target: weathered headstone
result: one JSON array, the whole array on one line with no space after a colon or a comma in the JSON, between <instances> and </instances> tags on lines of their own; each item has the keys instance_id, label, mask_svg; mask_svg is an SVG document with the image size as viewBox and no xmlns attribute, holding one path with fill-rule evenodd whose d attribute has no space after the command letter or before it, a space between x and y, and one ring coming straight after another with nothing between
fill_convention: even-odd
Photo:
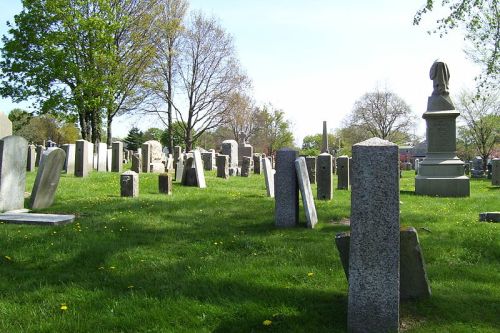
<instances>
[{"instance_id":1,"label":"weathered headstone","mask_svg":"<svg viewBox=\"0 0 500 333\"><path fill-rule=\"evenodd\" d=\"M61 148L63 149L66 155L65 156L65 160L63 166L63 172L69 174L74 174L75 166L75 144L63 144Z\"/></svg>"},{"instance_id":2,"label":"weathered headstone","mask_svg":"<svg viewBox=\"0 0 500 333\"><path fill-rule=\"evenodd\" d=\"M266 157L262 159L263 165L264 175L266 188L267 196L270 197L274 198L275 197L274 176L274 171L271 166L271 161Z\"/></svg>"},{"instance_id":3,"label":"weathered headstone","mask_svg":"<svg viewBox=\"0 0 500 333\"><path fill-rule=\"evenodd\" d=\"M333 162L332 157L329 153L323 153L318 156L317 161L316 169L317 175L317 198L320 200L331 200L333 197L332 172L332 166Z\"/></svg>"},{"instance_id":4,"label":"weathered headstone","mask_svg":"<svg viewBox=\"0 0 500 333\"><path fill-rule=\"evenodd\" d=\"M213 168L213 163L212 161L213 157L213 153L211 152L204 152L200 154L203 161L204 170L211 171Z\"/></svg>"},{"instance_id":5,"label":"weathered headstone","mask_svg":"<svg viewBox=\"0 0 500 333\"><path fill-rule=\"evenodd\" d=\"M139 194L139 175L133 171L129 171L131 170L125 172L120 175L121 195L123 197L137 197Z\"/></svg>"},{"instance_id":6,"label":"weathered headstone","mask_svg":"<svg viewBox=\"0 0 500 333\"><path fill-rule=\"evenodd\" d=\"M108 148L107 151L107 163L106 168L107 172L111 172L112 170L112 158L113 152L112 148Z\"/></svg>"},{"instance_id":7,"label":"weathered headstone","mask_svg":"<svg viewBox=\"0 0 500 333\"><path fill-rule=\"evenodd\" d=\"M184 171L184 156L182 153L178 158L176 163L175 174L174 180L177 181L182 182L182 178Z\"/></svg>"},{"instance_id":8,"label":"weathered headstone","mask_svg":"<svg viewBox=\"0 0 500 333\"><path fill-rule=\"evenodd\" d=\"M59 182L64 163L66 159L66 155L65 151L59 148L48 148L43 154L45 155L37 173L35 181L31 194L29 205L30 209L41 209L50 207L52 205Z\"/></svg>"},{"instance_id":9,"label":"weathered headstone","mask_svg":"<svg viewBox=\"0 0 500 333\"><path fill-rule=\"evenodd\" d=\"M482 222L500 222L500 212L484 212L479 214L479 221Z\"/></svg>"},{"instance_id":10,"label":"weathered headstone","mask_svg":"<svg viewBox=\"0 0 500 333\"><path fill-rule=\"evenodd\" d=\"M89 145L88 154L88 166L89 170L92 170L97 168L94 165L94 144L91 142L89 142L88 145Z\"/></svg>"},{"instance_id":11,"label":"weathered headstone","mask_svg":"<svg viewBox=\"0 0 500 333\"><path fill-rule=\"evenodd\" d=\"M172 177L171 175L167 173L164 173L159 175L159 192L162 193L169 195L173 194L172 193Z\"/></svg>"},{"instance_id":12,"label":"weathered headstone","mask_svg":"<svg viewBox=\"0 0 500 333\"><path fill-rule=\"evenodd\" d=\"M238 168L238 143L234 140L226 140L222 142L221 146L222 154L224 155L228 155L229 157L229 161L230 175L232 175L231 169L232 170L234 170ZM236 174L236 172L233 173Z\"/></svg>"},{"instance_id":13,"label":"weathered headstone","mask_svg":"<svg viewBox=\"0 0 500 333\"><path fill-rule=\"evenodd\" d=\"M108 149L106 143L99 143L97 147L97 171L100 172L106 172L107 170L107 155Z\"/></svg>"},{"instance_id":14,"label":"weathered headstone","mask_svg":"<svg viewBox=\"0 0 500 333\"><path fill-rule=\"evenodd\" d=\"M313 228L317 224L318 220L311 187L307 170L306 162L304 157L300 157L295 160L295 166L298 179L298 183L301 194L303 205L305 212L307 223L307 228Z\"/></svg>"},{"instance_id":15,"label":"weathered headstone","mask_svg":"<svg viewBox=\"0 0 500 333\"><path fill-rule=\"evenodd\" d=\"M199 188L206 188L205 176L204 175L203 164L201 159L201 155L199 150L194 150L193 152L194 166L196 174L196 178L197 182Z\"/></svg>"},{"instance_id":16,"label":"weathered headstone","mask_svg":"<svg viewBox=\"0 0 500 333\"><path fill-rule=\"evenodd\" d=\"M305 158L308 174L311 185L316 183L316 172L317 158L314 156L306 156Z\"/></svg>"},{"instance_id":17,"label":"weathered headstone","mask_svg":"<svg viewBox=\"0 0 500 333\"><path fill-rule=\"evenodd\" d=\"M372 138L363 142L353 145L353 185L351 197L351 232L349 260L348 325L348 332L398 332L399 326L399 270L400 252L399 205L398 150L398 146L387 141L376 138Z\"/></svg>"},{"instance_id":18,"label":"weathered headstone","mask_svg":"<svg viewBox=\"0 0 500 333\"><path fill-rule=\"evenodd\" d=\"M348 174L349 183L348 183L350 187L352 184L352 179L353 165L353 161L352 157L349 157L349 161Z\"/></svg>"},{"instance_id":19,"label":"weathered headstone","mask_svg":"<svg viewBox=\"0 0 500 333\"><path fill-rule=\"evenodd\" d=\"M26 180L26 172L27 156L28 142L23 137L17 136L8 136L0 139L0 212L21 209L24 207L24 195Z\"/></svg>"},{"instance_id":20,"label":"weathered headstone","mask_svg":"<svg viewBox=\"0 0 500 333\"><path fill-rule=\"evenodd\" d=\"M257 174L261 174L262 170L261 165L261 154L255 153L253 155L253 159L254 173Z\"/></svg>"},{"instance_id":21,"label":"weathered headstone","mask_svg":"<svg viewBox=\"0 0 500 333\"><path fill-rule=\"evenodd\" d=\"M285 148L277 151L276 156L275 192L275 223L276 227L292 227L297 225L298 221L298 212L299 208L298 199L298 189L297 176L294 162L298 156L298 152L297 150Z\"/></svg>"},{"instance_id":22,"label":"weathered headstone","mask_svg":"<svg viewBox=\"0 0 500 333\"><path fill-rule=\"evenodd\" d=\"M112 143L112 172L117 172L121 173L123 169L123 142L119 141L117 141Z\"/></svg>"},{"instance_id":23,"label":"weathered headstone","mask_svg":"<svg viewBox=\"0 0 500 333\"><path fill-rule=\"evenodd\" d=\"M227 179L229 178L229 156L225 155L219 154L216 159L217 171L217 177Z\"/></svg>"},{"instance_id":24,"label":"weathered headstone","mask_svg":"<svg viewBox=\"0 0 500 333\"><path fill-rule=\"evenodd\" d=\"M176 164L180 155L181 155L182 151L182 147L178 146L174 146L173 156L174 158L174 164Z\"/></svg>"},{"instance_id":25,"label":"weathered headstone","mask_svg":"<svg viewBox=\"0 0 500 333\"><path fill-rule=\"evenodd\" d=\"M196 172L194 165L194 156L192 152L188 153L187 152L184 162L182 177L181 184L185 186L198 186Z\"/></svg>"},{"instance_id":26,"label":"weathered headstone","mask_svg":"<svg viewBox=\"0 0 500 333\"><path fill-rule=\"evenodd\" d=\"M491 161L492 167L492 174L491 172L492 178L492 185L495 186L500 186L500 159L498 158L496 158Z\"/></svg>"},{"instance_id":27,"label":"weathered headstone","mask_svg":"<svg viewBox=\"0 0 500 333\"><path fill-rule=\"evenodd\" d=\"M243 156L241 171L241 176L244 177L249 177L251 174L251 164L252 158L247 156Z\"/></svg>"},{"instance_id":28,"label":"weathered headstone","mask_svg":"<svg viewBox=\"0 0 500 333\"><path fill-rule=\"evenodd\" d=\"M75 177L86 177L89 172L88 155L88 151L90 148L89 142L85 140L77 140L75 144L75 160L74 173Z\"/></svg>"},{"instance_id":29,"label":"weathered headstone","mask_svg":"<svg viewBox=\"0 0 500 333\"><path fill-rule=\"evenodd\" d=\"M40 163L41 157L42 159L42 154L45 149L45 147L41 145L37 145L36 148L36 154L35 167L38 167Z\"/></svg>"},{"instance_id":30,"label":"weathered headstone","mask_svg":"<svg viewBox=\"0 0 500 333\"><path fill-rule=\"evenodd\" d=\"M27 162L26 169L29 172L34 171L35 167L36 155L36 147L33 145L29 145L28 148Z\"/></svg>"},{"instance_id":31,"label":"weathered headstone","mask_svg":"<svg viewBox=\"0 0 500 333\"><path fill-rule=\"evenodd\" d=\"M5 138L3 137L11 136L13 132L12 129L12 123L8 118L3 112L0 112L0 139Z\"/></svg>"},{"instance_id":32,"label":"weathered headstone","mask_svg":"<svg viewBox=\"0 0 500 333\"><path fill-rule=\"evenodd\" d=\"M349 188L350 181L349 180L349 157L347 156L341 156L337 158L337 176L338 180L337 185L337 189L342 190L348 190Z\"/></svg>"},{"instance_id":33,"label":"weathered headstone","mask_svg":"<svg viewBox=\"0 0 500 333\"><path fill-rule=\"evenodd\" d=\"M142 172L142 160L141 156L137 153L133 153L135 154L132 154L131 159L132 164L131 166L131 170L139 174L140 173Z\"/></svg>"},{"instance_id":34,"label":"weathered headstone","mask_svg":"<svg viewBox=\"0 0 500 333\"><path fill-rule=\"evenodd\" d=\"M149 173L150 171L151 152L150 145L147 143L143 143L142 146L142 156L141 154L142 162L142 172L145 173Z\"/></svg>"}]
</instances>

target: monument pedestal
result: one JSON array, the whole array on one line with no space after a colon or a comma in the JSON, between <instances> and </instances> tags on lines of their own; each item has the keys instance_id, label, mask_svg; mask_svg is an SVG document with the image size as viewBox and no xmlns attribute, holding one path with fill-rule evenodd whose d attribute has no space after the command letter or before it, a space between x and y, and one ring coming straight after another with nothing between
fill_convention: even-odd
<instances>
[{"instance_id":1,"label":"monument pedestal","mask_svg":"<svg viewBox=\"0 0 500 333\"><path fill-rule=\"evenodd\" d=\"M427 134L428 152L425 159L419 163L418 174L415 180L415 190L416 194L446 197L462 197L470 195L470 188L469 179L464 172L464 162L459 159L456 155L456 119L460 113L454 110L446 110L442 111L426 111L423 116L427 124ZM433 99L436 97L430 97L428 106L433 106Z\"/></svg>"}]
</instances>

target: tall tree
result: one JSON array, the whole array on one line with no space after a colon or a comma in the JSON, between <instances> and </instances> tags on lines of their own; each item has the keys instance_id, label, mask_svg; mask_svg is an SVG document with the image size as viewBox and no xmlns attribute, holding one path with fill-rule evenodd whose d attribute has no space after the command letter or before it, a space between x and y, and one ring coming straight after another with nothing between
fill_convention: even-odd
<instances>
[{"instance_id":1,"label":"tall tree","mask_svg":"<svg viewBox=\"0 0 500 333\"><path fill-rule=\"evenodd\" d=\"M470 42L471 46L466 52L471 59L482 66L482 74L477 78L478 82L478 86L479 90L488 89L494 90L498 88L499 82L500 66L499 62L500 56L500 5L497 0L441 0L441 6L447 10L447 14L437 21L437 28L430 33L437 33L441 38L450 30L459 27L465 30L465 39ZM438 1L432 0L426 0L426 5L415 14L414 21L415 26L420 24L422 18L425 14L434 10L434 7Z\"/></svg>"},{"instance_id":2,"label":"tall tree","mask_svg":"<svg viewBox=\"0 0 500 333\"><path fill-rule=\"evenodd\" d=\"M227 126L231 129L234 139L239 143L241 139L240 136L243 135L247 138L251 138L260 129L259 124L261 121L263 116L259 109L257 108L249 95L239 91L232 94L229 99L227 118Z\"/></svg>"},{"instance_id":3,"label":"tall tree","mask_svg":"<svg viewBox=\"0 0 500 333\"><path fill-rule=\"evenodd\" d=\"M263 125L258 136L263 141L263 145L267 154L272 156L279 148L293 147L294 138L291 129L291 124L285 117L285 113L281 110L275 108L271 105L265 105L260 108L264 116Z\"/></svg>"},{"instance_id":4,"label":"tall tree","mask_svg":"<svg viewBox=\"0 0 500 333\"><path fill-rule=\"evenodd\" d=\"M16 133L24 127L28 125L30 121L33 116L32 114L22 109L18 108L13 108L10 112L8 116L9 119L12 123L13 130L13 134L16 135Z\"/></svg>"},{"instance_id":5,"label":"tall tree","mask_svg":"<svg viewBox=\"0 0 500 333\"><path fill-rule=\"evenodd\" d=\"M319 134L304 136L301 150L301 154L312 156L316 156L320 154L322 146L322 140L323 136L321 133ZM338 144L338 141L335 135L328 133L327 137L328 139L328 143L330 151L335 150Z\"/></svg>"},{"instance_id":6,"label":"tall tree","mask_svg":"<svg viewBox=\"0 0 500 333\"><path fill-rule=\"evenodd\" d=\"M356 127L368 133L372 136L392 141L397 141L402 133L410 133L414 125L414 116L409 106L397 95L389 91L384 91L376 90L375 92L367 93L355 102L353 109L346 119L347 127Z\"/></svg>"},{"instance_id":7,"label":"tall tree","mask_svg":"<svg viewBox=\"0 0 500 333\"><path fill-rule=\"evenodd\" d=\"M468 130L463 132L466 138L473 142L478 153L483 160L483 169L486 170L487 162L492 150L496 144L500 144L500 103L499 94L490 94L480 97L475 96L472 92L464 91L459 95L459 101L456 108L459 110Z\"/></svg>"},{"instance_id":8,"label":"tall tree","mask_svg":"<svg viewBox=\"0 0 500 333\"><path fill-rule=\"evenodd\" d=\"M124 140L127 149L135 151L145 142L144 135L145 134L136 127L132 127L129 131L128 135L127 136Z\"/></svg>"}]
</instances>

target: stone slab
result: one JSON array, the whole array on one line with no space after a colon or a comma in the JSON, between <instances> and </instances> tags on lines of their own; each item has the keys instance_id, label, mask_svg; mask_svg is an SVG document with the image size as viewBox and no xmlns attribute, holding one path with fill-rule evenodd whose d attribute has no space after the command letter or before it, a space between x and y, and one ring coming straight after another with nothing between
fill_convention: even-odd
<instances>
[{"instance_id":1,"label":"stone slab","mask_svg":"<svg viewBox=\"0 0 500 333\"><path fill-rule=\"evenodd\" d=\"M172 177L171 175L167 173L164 173L159 175L159 192L162 193L169 195L173 194L172 193Z\"/></svg>"},{"instance_id":2,"label":"stone slab","mask_svg":"<svg viewBox=\"0 0 500 333\"><path fill-rule=\"evenodd\" d=\"M305 157L309 179L311 184L315 184L316 182L316 174L317 158L314 156L308 156L306 157Z\"/></svg>"},{"instance_id":3,"label":"stone slab","mask_svg":"<svg viewBox=\"0 0 500 333\"><path fill-rule=\"evenodd\" d=\"M277 151L276 156L275 192L275 223L276 227L293 227L297 225L299 220L298 186L296 169L294 163L298 156L298 150L285 148Z\"/></svg>"},{"instance_id":4,"label":"stone slab","mask_svg":"<svg viewBox=\"0 0 500 333\"><path fill-rule=\"evenodd\" d=\"M251 174L251 164L252 158L248 156L243 156L242 159L241 176L244 177L249 177Z\"/></svg>"},{"instance_id":5,"label":"stone slab","mask_svg":"<svg viewBox=\"0 0 500 333\"><path fill-rule=\"evenodd\" d=\"M332 175L333 173L332 168L333 162L332 155L327 153L323 153L318 156L317 161L316 167L317 185L317 196L318 200L331 200L333 197L333 192Z\"/></svg>"},{"instance_id":6,"label":"stone slab","mask_svg":"<svg viewBox=\"0 0 500 333\"><path fill-rule=\"evenodd\" d=\"M96 168L98 172L106 172L107 170L107 153L108 149L106 143L99 143L97 147L97 163Z\"/></svg>"},{"instance_id":7,"label":"stone slab","mask_svg":"<svg viewBox=\"0 0 500 333\"><path fill-rule=\"evenodd\" d=\"M26 169L28 148L28 144L27 140L19 136L8 136L0 139L0 212L5 211L20 209L24 208L24 194L26 183Z\"/></svg>"},{"instance_id":8,"label":"stone slab","mask_svg":"<svg viewBox=\"0 0 500 333\"><path fill-rule=\"evenodd\" d=\"M493 186L500 186L500 159L496 158L491 161L492 167L491 177Z\"/></svg>"},{"instance_id":9,"label":"stone slab","mask_svg":"<svg viewBox=\"0 0 500 333\"><path fill-rule=\"evenodd\" d=\"M313 197L311 186L308 175L306 162L304 157L300 157L295 160L295 166L298 179L298 182L304 208L306 217L307 225L308 228L314 228L318 221L317 214Z\"/></svg>"},{"instance_id":10,"label":"stone slab","mask_svg":"<svg viewBox=\"0 0 500 333\"><path fill-rule=\"evenodd\" d=\"M30 172L35 170L36 152L36 147L33 145L29 145L28 148L27 163L26 167L26 171Z\"/></svg>"},{"instance_id":11,"label":"stone slab","mask_svg":"<svg viewBox=\"0 0 500 333\"><path fill-rule=\"evenodd\" d=\"M237 168L238 166L238 143L234 140L226 140L222 142L221 146L222 154L224 155L228 155L229 157L230 168Z\"/></svg>"},{"instance_id":12,"label":"stone slab","mask_svg":"<svg viewBox=\"0 0 500 333\"><path fill-rule=\"evenodd\" d=\"M349 188L350 181L349 180L349 157L347 156L340 156L336 159L337 167L337 189L342 190L348 190Z\"/></svg>"},{"instance_id":13,"label":"stone slab","mask_svg":"<svg viewBox=\"0 0 500 333\"><path fill-rule=\"evenodd\" d=\"M4 214L0 214L0 222L15 224L26 224L35 225L52 226L68 224L74 222L75 216L73 215L44 214L24 213L6 213Z\"/></svg>"},{"instance_id":14,"label":"stone slab","mask_svg":"<svg viewBox=\"0 0 500 333\"><path fill-rule=\"evenodd\" d=\"M41 209L50 207L54 201L55 195L66 158L66 154L63 149L57 148L48 148L43 154L45 155L39 168L38 169L31 195L29 205L30 209Z\"/></svg>"},{"instance_id":15,"label":"stone slab","mask_svg":"<svg viewBox=\"0 0 500 333\"><path fill-rule=\"evenodd\" d=\"M271 161L266 157L262 159L262 164L264 172L265 181L266 189L267 196L270 197L274 198L275 194L274 181L274 171L271 166Z\"/></svg>"},{"instance_id":16,"label":"stone slab","mask_svg":"<svg viewBox=\"0 0 500 333\"><path fill-rule=\"evenodd\" d=\"M61 148L65 151L66 155L65 161L63 167L63 172L67 173L68 174L74 174L75 168L75 144L63 144Z\"/></svg>"},{"instance_id":17,"label":"stone slab","mask_svg":"<svg viewBox=\"0 0 500 333\"><path fill-rule=\"evenodd\" d=\"M84 140L77 140L75 146L75 160L74 173L75 177L85 177L89 174L88 155L88 151L90 148L90 143Z\"/></svg>"},{"instance_id":18,"label":"stone slab","mask_svg":"<svg viewBox=\"0 0 500 333\"><path fill-rule=\"evenodd\" d=\"M500 212L485 212L479 214L479 221L482 222L500 222Z\"/></svg>"},{"instance_id":19,"label":"stone slab","mask_svg":"<svg viewBox=\"0 0 500 333\"><path fill-rule=\"evenodd\" d=\"M130 171L130 170L125 172L120 175L120 182L121 196L124 197L138 197L139 195L139 175L133 171Z\"/></svg>"},{"instance_id":20,"label":"stone slab","mask_svg":"<svg viewBox=\"0 0 500 333\"><path fill-rule=\"evenodd\" d=\"M123 169L123 142L119 141L112 143L112 172L119 172L121 173Z\"/></svg>"},{"instance_id":21,"label":"stone slab","mask_svg":"<svg viewBox=\"0 0 500 333\"><path fill-rule=\"evenodd\" d=\"M216 158L217 173L217 177L220 178L228 179L229 177L229 156L225 155L218 155Z\"/></svg>"},{"instance_id":22,"label":"stone slab","mask_svg":"<svg viewBox=\"0 0 500 333\"><path fill-rule=\"evenodd\" d=\"M195 150L194 152L193 150L194 165L196 176L197 183L199 188L206 188L206 183L204 174L203 163L201 157L200 151L199 150Z\"/></svg>"}]
</instances>

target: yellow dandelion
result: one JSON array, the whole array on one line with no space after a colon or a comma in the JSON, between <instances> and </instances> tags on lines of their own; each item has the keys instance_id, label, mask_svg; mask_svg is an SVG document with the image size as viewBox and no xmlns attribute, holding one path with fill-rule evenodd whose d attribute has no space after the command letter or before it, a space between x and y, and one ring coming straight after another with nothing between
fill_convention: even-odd
<instances>
[{"instance_id":1,"label":"yellow dandelion","mask_svg":"<svg viewBox=\"0 0 500 333\"><path fill-rule=\"evenodd\" d=\"M264 326L270 326L272 323L272 321L270 320L264 320L263 323Z\"/></svg>"},{"instance_id":2,"label":"yellow dandelion","mask_svg":"<svg viewBox=\"0 0 500 333\"><path fill-rule=\"evenodd\" d=\"M4 255L4 258L10 261L13 259L11 257L6 255L5 257Z\"/></svg>"},{"instance_id":3,"label":"yellow dandelion","mask_svg":"<svg viewBox=\"0 0 500 333\"><path fill-rule=\"evenodd\" d=\"M130 285L126 288L131 289L135 287L132 285Z\"/></svg>"},{"instance_id":4,"label":"yellow dandelion","mask_svg":"<svg viewBox=\"0 0 500 333\"><path fill-rule=\"evenodd\" d=\"M112 270L116 268L115 266L111 266L110 269L112 269Z\"/></svg>"},{"instance_id":5,"label":"yellow dandelion","mask_svg":"<svg viewBox=\"0 0 500 333\"><path fill-rule=\"evenodd\" d=\"M63 302L60 306L60 310L65 311L69 310L68 309L68 306L64 303Z\"/></svg>"},{"instance_id":6,"label":"yellow dandelion","mask_svg":"<svg viewBox=\"0 0 500 333\"><path fill-rule=\"evenodd\" d=\"M315 274L313 272L309 272L307 275L309 277L311 277Z\"/></svg>"}]
</instances>

